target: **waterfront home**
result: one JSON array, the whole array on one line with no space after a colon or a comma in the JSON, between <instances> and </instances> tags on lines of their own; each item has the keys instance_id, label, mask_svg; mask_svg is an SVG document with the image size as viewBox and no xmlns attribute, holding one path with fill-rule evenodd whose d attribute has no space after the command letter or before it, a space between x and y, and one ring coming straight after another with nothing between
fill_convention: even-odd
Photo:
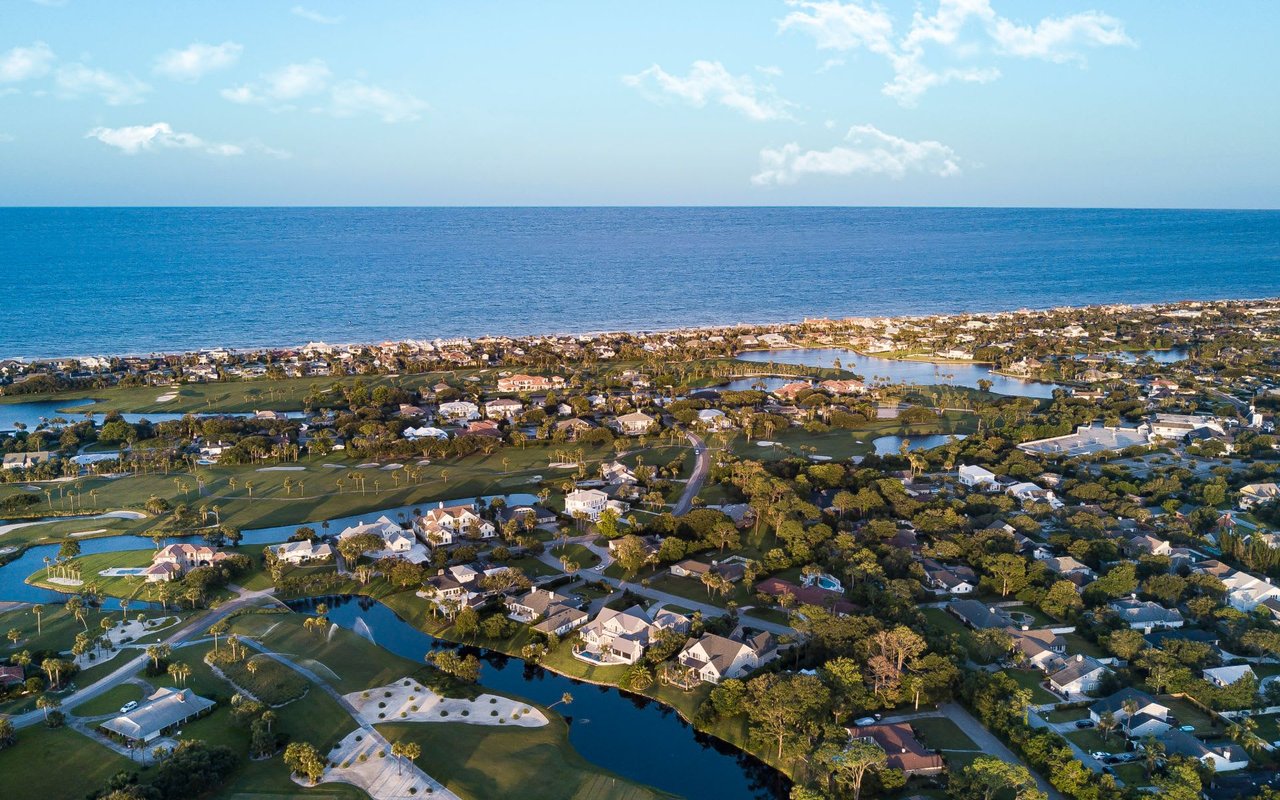
<instances>
[{"instance_id":1,"label":"waterfront home","mask_svg":"<svg viewBox=\"0 0 1280 800\"><path fill-rule=\"evenodd\" d=\"M937 775L945 771L945 763L940 755L927 749L916 737L909 723L899 722L849 727L849 737L877 745L885 751L888 768L901 770L905 775Z\"/></svg>"},{"instance_id":2,"label":"waterfront home","mask_svg":"<svg viewBox=\"0 0 1280 800\"><path fill-rule=\"evenodd\" d=\"M690 622L686 617L666 610L660 611L653 619L638 605L621 611L604 607L594 619L579 629L579 641L574 644L573 653L578 659L593 664L634 664L642 657L650 639L664 630L674 630L682 633L688 630Z\"/></svg>"},{"instance_id":3,"label":"waterfront home","mask_svg":"<svg viewBox=\"0 0 1280 800\"><path fill-rule=\"evenodd\" d=\"M698 424L708 431L721 431L731 429L733 426L731 421L725 413L721 410L712 408L713 409L703 409L698 412L696 417Z\"/></svg>"},{"instance_id":4,"label":"waterfront home","mask_svg":"<svg viewBox=\"0 0 1280 800\"><path fill-rule=\"evenodd\" d=\"M829 379L820 382L817 387L833 395L849 395L865 393L867 389L864 383L860 381L851 379L846 380Z\"/></svg>"},{"instance_id":5,"label":"waterfront home","mask_svg":"<svg viewBox=\"0 0 1280 800\"><path fill-rule=\"evenodd\" d=\"M485 415L491 419L512 419L522 412L523 405L520 401L509 398L500 398L488 401L485 405Z\"/></svg>"},{"instance_id":6,"label":"waterfront home","mask_svg":"<svg viewBox=\"0 0 1280 800\"><path fill-rule=\"evenodd\" d=\"M705 632L700 638L688 640L678 654L677 661L682 665L693 670L702 681L716 685L725 678L739 678L777 656L777 643L769 633L762 633L744 641Z\"/></svg>"},{"instance_id":7,"label":"waterfront home","mask_svg":"<svg viewBox=\"0 0 1280 800\"><path fill-rule=\"evenodd\" d=\"M295 565L312 562L330 560L333 556L333 549L329 544L307 539L299 541L285 543L275 547L274 552L279 561Z\"/></svg>"},{"instance_id":8,"label":"waterfront home","mask_svg":"<svg viewBox=\"0 0 1280 800\"><path fill-rule=\"evenodd\" d=\"M565 380L559 376L546 377L521 374L516 374L498 378L497 385L498 392L512 392L521 393L528 392L547 391L564 386Z\"/></svg>"},{"instance_id":9,"label":"waterfront home","mask_svg":"<svg viewBox=\"0 0 1280 800\"><path fill-rule=\"evenodd\" d=\"M984 490L997 484L997 476L985 468L974 465L961 465L958 470L958 479L961 484L970 488Z\"/></svg>"},{"instance_id":10,"label":"waterfront home","mask_svg":"<svg viewBox=\"0 0 1280 800\"><path fill-rule=\"evenodd\" d=\"M655 418L643 412L638 411L616 417L616 425L620 433L630 436L642 435L649 432L654 426L656 422Z\"/></svg>"},{"instance_id":11,"label":"waterfront home","mask_svg":"<svg viewBox=\"0 0 1280 800\"><path fill-rule=\"evenodd\" d=\"M440 404L437 410L439 417L445 420L469 422L480 418L478 405L468 401L453 401Z\"/></svg>"},{"instance_id":12,"label":"waterfront home","mask_svg":"<svg viewBox=\"0 0 1280 800\"><path fill-rule=\"evenodd\" d=\"M1096 723L1102 723L1104 715L1110 713L1114 721L1122 725L1127 737L1140 738L1149 735L1161 735L1172 727L1169 721L1170 709L1157 701L1149 694L1133 688L1127 687L1093 703L1089 707L1090 718Z\"/></svg>"},{"instance_id":13,"label":"waterfront home","mask_svg":"<svg viewBox=\"0 0 1280 800\"><path fill-rule=\"evenodd\" d=\"M1204 669L1202 675L1207 682L1219 687L1227 687L1247 677L1252 678L1256 681L1257 677L1249 665L1226 666Z\"/></svg>"},{"instance_id":14,"label":"waterfront home","mask_svg":"<svg viewBox=\"0 0 1280 800\"><path fill-rule=\"evenodd\" d=\"M510 618L520 623L529 623L546 615L554 606L571 606L571 600L550 590L535 588L521 596L508 598L504 604Z\"/></svg>"},{"instance_id":15,"label":"waterfront home","mask_svg":"<svg viewBox=\"0 0 1280 800\"><path fill-rule=\"evenodd\" d=\"M207 712L216 706L215 702L195 694L191 689L174 689L165 687L158 689L147 698L146 702L130 711L103 722L98 729L104 733L134 746L148 743Z\"/></svg>"},{"instance_id":16,"label":"waterfront home","mask_svg":"<svg viewBox=\"0 0 1280 800\"><path fill-rule=\"evenodd\" d=\"M417 592L417 596L430 600L438 607L451 612L465 603L472 596L465 584L456 577L443 569L439 569L436 574L426 578L423 582L423 587Z\"/></svg>"},{"instance_id":17,"label":"waterfront home","mask_svg":"<svg viewBox=\"0 0 1280 800\"><path fill-rule=\"evenodd\" d=\"M1211 772L1218 773L1239 770L1249 766L1249 756L1241 746L1229 743L1209 745L1192 735L1176 728L1170 728L1160 737L1166 756L1181 755L1195 759L1211 768Z\"/></svg>"},{"instance_id":18,"label":"waterfront home","mask_svg":"<svg viewBox=\"0 0 1280 800\"><path fill-rule=\"evenodd\" d=\"M1110 602L1110 606L1117 614L1122 622L1132 629L1148 633L1158 628L1178 628L1183 626L1184 618L1177 609L1168 609L1154 602L1129 598Z\"/></svg>"},{"instance_id":19,"label":"waterfront home","mask_svg":"<svg viewBox=\"0 0 1280 800\"><path fill-rule=\"evenodd\" d=\"M788 401L794 401L801 392L807 391L814 388L808 381L794 381L783 385L772 391L772 394L780 399Z\"/></svg>"},{"instance_id":20,"label":"waterfront home","mask_svg":"<svg viewBox=\"0 0 1280 800\"><path fill-rule=\"evenodd\" d=\"M476 514L472 505L445 506L441 501L437 507L418 517L412 523L413 530L420 540L433 547L447 546L464 537L483 540L495 538L496 534L495 525Z\"/></svg>"},{"instance_id":21,"label":"waterfront home","mask_svg":"<svg viewBox=\"0 0 1280 800\"><path fill-rule=\"evenodd\" d=\"M193 568L209 566L230 556L207 546L180 543L167 546L153 554L152 564L142 573L148 582L160 582L173 580L180 577Z\"/></svg>"},{"instance_id":22,"label":"waterfront home","mask_svg":"<svg viewBox=\"0 0 1280 800\"><path fill-rule=\"evenodd\" d=\"M1077 654L1062 667L1049 675L1049 683L1054 690L1061 695L1068 698L1089 693L1097 689L1102 678L1112 671L1093 657Z\"/></svg>"},{"instance_id":23,"label":"waterfront home","mask_svg":"<svg viewBox=\"0 0 1280 800\"><path fill-rule=\"evenodd\" d=\"M348 527L338 534L339 541L363 534L373 534L383 539L385 544L381 552L375 555L406 555L412 553L418 541L411 532L407 531L384 515L372 523L365 523L361 522L354 526Z\"/></svg>"},{"instance_id":24,"label":"waterfront home","mask_svg":"<svg viewBox=\"0 0 1280 800\"><path fill-rule=\"evenodd\" d=\"M502 433L497 422L493 420L478 420L469 423L462 434L473 436L486 436L496 438L502 438Z\"/></svg>"}]
</instances>

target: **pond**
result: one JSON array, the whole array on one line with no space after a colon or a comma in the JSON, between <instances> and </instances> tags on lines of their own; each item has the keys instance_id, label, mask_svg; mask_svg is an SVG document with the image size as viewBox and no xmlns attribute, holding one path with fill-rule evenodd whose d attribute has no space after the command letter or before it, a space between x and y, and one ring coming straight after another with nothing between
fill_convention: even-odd
<instances>
[{"instance_id":1,"label":"pond","mask_svg":"<svg viewBox=\"0 0 1280 800\"><path fill-rule=\"evenodd\" d=\"M930 435L909 436L889 435L876 438L872 442L877 456L899 455L902 443L908 441L908 451L927 450L944 445L954 440L963 440L967 436L963 434L928 434Z\"/></svg>"},{"instance_id":2,"label":"pond","mask_svg":"<svg viewBox=\"0 0 1280 800\"><path fill-rule=\"evenodd\" d=\"M1107 351L1094 354L1082 353L1076 354L1075 358L1080 359L1085 358L1091 355L1096 355L1111 359L1134 363L1144 358L1148 358L1158 364L1170 364L1187 359L1189 355L1189 348L1175 347L1170 349L1138 351Z\"/></svg>"},{"instance_id":3,"label":"pond","mask_svg":"<svg viewBox=\"0 0 1280 800\"><path fill-rule=\"evenodd\" d=\"M90 398L72 400L37 401L0 404L0 430L13 430L19 422L30 429L55 418L61 418L73 423L83 420L86 415L73 409L92 405L96 402ZM152 412L148 413L125 413L121 415L126 422L133 423L146 420L154 423L181 419L187 414L176 412ZM231 417L248 417L253 415L245 412L209 413L193 413L198 417L226 416ZM289 418L302 418L304 414L300 412L285 412ZM93 417L100 421L104 414L96 412Z\"/></svg>"},{"instance_id":4,"label":"pond","mask_svg":"<svg viewBox=\"0 0 1280 800\"><path fill-rule=\"evenodd\" d=\"M63 603L69 595L27 584L24 578L44 568L45 556L54 559L61 544L32 546L16 559L0 567L0 601ZM321 522L300 522L295 524L242 530L241 545L262 545L284 542L302 525L309 525L322 534L336 534L348 527L364 522L370 522L385 514L395 522L400 514L410 514L414 508L428 509L431 503L419 503L409 506L380 510L329 520L329 526L326 530ZM130 534L80 539L81 555L132 550L152 549L153 543L150 539ZM534 504L538 499L530 494L515 493L506 495L487 495L482 498L486 503L499 496L504 497L509 504ZM48 518L61 521L96 519L96 515ZM118 608L118 601L108 597L103 604L110 608ZM444 500L446 505L467 502L475 498ZM0 535L0 547L5 543ZM176 536L172 541L181 541Z\"/></svg>"},{"instance_id":5,"label":"pond","mask_svg":"<svg viewBox=\"0 0 1280 800\"><path fill-rule=\"evenodd\" d=\"M476 654L483 663L479 685L505 693L527 698L545 706L557 702L566 691L574 697L571 705L559 709L569 724L569 741L589 761L629 779L689 798L743 798L777 800L787 797L790 782L782 775L751 756L715 738L696 731L673 710L649 699L570 679L503 654L439 640L412 627L384 605L369 598L344 597L301 601L297 606L304 609L323 599L330 607L328 618L342 626L372 638L376 644L417 663L432 649L448 648Z\"/></svg>"},{"instance_id":6,"label":"pond","mask_svg":"<svg viewBox=\"0 0 1280 800\"><path fill-rule=\"evenodd\" d=\"M897 360L868 356L843 348L797 348L778 350L750 351L741 353L736 357L741 360L766 364L771 363L830 368L839 360L841 367L862 376L867 383L883 381L898 384L933 385L951 385L978 388L978 380L989 380L992 384L991 391L999 394L1037 398L1051 398L1053 390L1059 388L1056 384L1012 378L992 373L990 365L965 363L937 363ZM749 378L743 388L750 388L754 380Z\"/></svg>"}]
</instances>

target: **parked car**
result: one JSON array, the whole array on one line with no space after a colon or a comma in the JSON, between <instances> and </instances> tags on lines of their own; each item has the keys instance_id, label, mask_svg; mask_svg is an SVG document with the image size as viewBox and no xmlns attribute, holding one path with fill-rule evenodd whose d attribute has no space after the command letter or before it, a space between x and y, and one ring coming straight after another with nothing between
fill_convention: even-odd
<instances>
[{"instance_id":1,"label":"parked car","mask_svg":"<svg viewBox=\"0 0 1280 800\"><path fill-rule=\"evenodd\" d=\"M1195 727L1191 725L1182 725L1179 729L1184 732L1190 733L1195 731Z\"/></svg>"},{"instance_id":2,"label":"parked car","mask_svg":"<svg viewBox=\"0 0 1280 800\"><path fill-rule=\"evenodd\" d=\"M120 708L119 713L123 714L131 711L138 706L138 701L130 701Z\"/></svg>"},{"instance_id":3,"label":"parked car","mask_svg":"<svg viewBox=\"0 0 1280 800\"><path fill-rule=\"evenodd\" d=\"M1094 727L1095 723L1090 719L1084 719L1076 721L1075 726L1080 729L1090 728Z\"/></svg>"},{"instance_id":4,"label":"parked car","mask_svg":"<svg viewBox=\"0 0 1280 800\"><path fill-rule=\"evenodd\" d=\"M873 717L864 717L855 720L855 725L860 727L874 725L877 720Z\"/></svg>"}]
</instances>

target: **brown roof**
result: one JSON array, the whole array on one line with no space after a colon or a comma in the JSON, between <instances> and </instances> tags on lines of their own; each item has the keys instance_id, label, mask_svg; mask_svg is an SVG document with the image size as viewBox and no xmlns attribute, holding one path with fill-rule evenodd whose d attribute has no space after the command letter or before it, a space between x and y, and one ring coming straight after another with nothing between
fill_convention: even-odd
<instances>
[{"instance_id":1,"label":"brown roof","mask_svg":"<svg viewBox=\"0 0 1280 800\"><path fill-rule=\"evenodd\" d=\"M942 757L926 749L916 738L911 726L906 723L885 723L860 727L852 727L848 729L851 738L870 739L885 750L889 767L899 769L909 774L913 772L928 772L941 770L944 766Z\"/></svg>"}]
</instances>

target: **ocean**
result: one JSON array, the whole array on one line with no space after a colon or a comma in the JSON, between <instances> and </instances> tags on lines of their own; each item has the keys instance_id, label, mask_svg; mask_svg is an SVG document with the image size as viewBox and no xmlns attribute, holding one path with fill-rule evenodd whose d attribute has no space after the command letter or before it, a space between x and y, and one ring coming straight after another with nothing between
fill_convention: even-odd
<instances>
[{"instance_id":1,"label":"ocean","mask_svg":"<svg viewBox=\"0 0 1280 800\"><path fill-rule=\"evenodd\" d=\"M0 274L4 279L0 358L177 351L216 346L298 345L309 340L364 342L409 338L653 329L725 323L794 321L807 317L917 314L1280 295L1280 211L843 208L734 208L294 208L0 209Z\"/></svg>"}]
</instances>

